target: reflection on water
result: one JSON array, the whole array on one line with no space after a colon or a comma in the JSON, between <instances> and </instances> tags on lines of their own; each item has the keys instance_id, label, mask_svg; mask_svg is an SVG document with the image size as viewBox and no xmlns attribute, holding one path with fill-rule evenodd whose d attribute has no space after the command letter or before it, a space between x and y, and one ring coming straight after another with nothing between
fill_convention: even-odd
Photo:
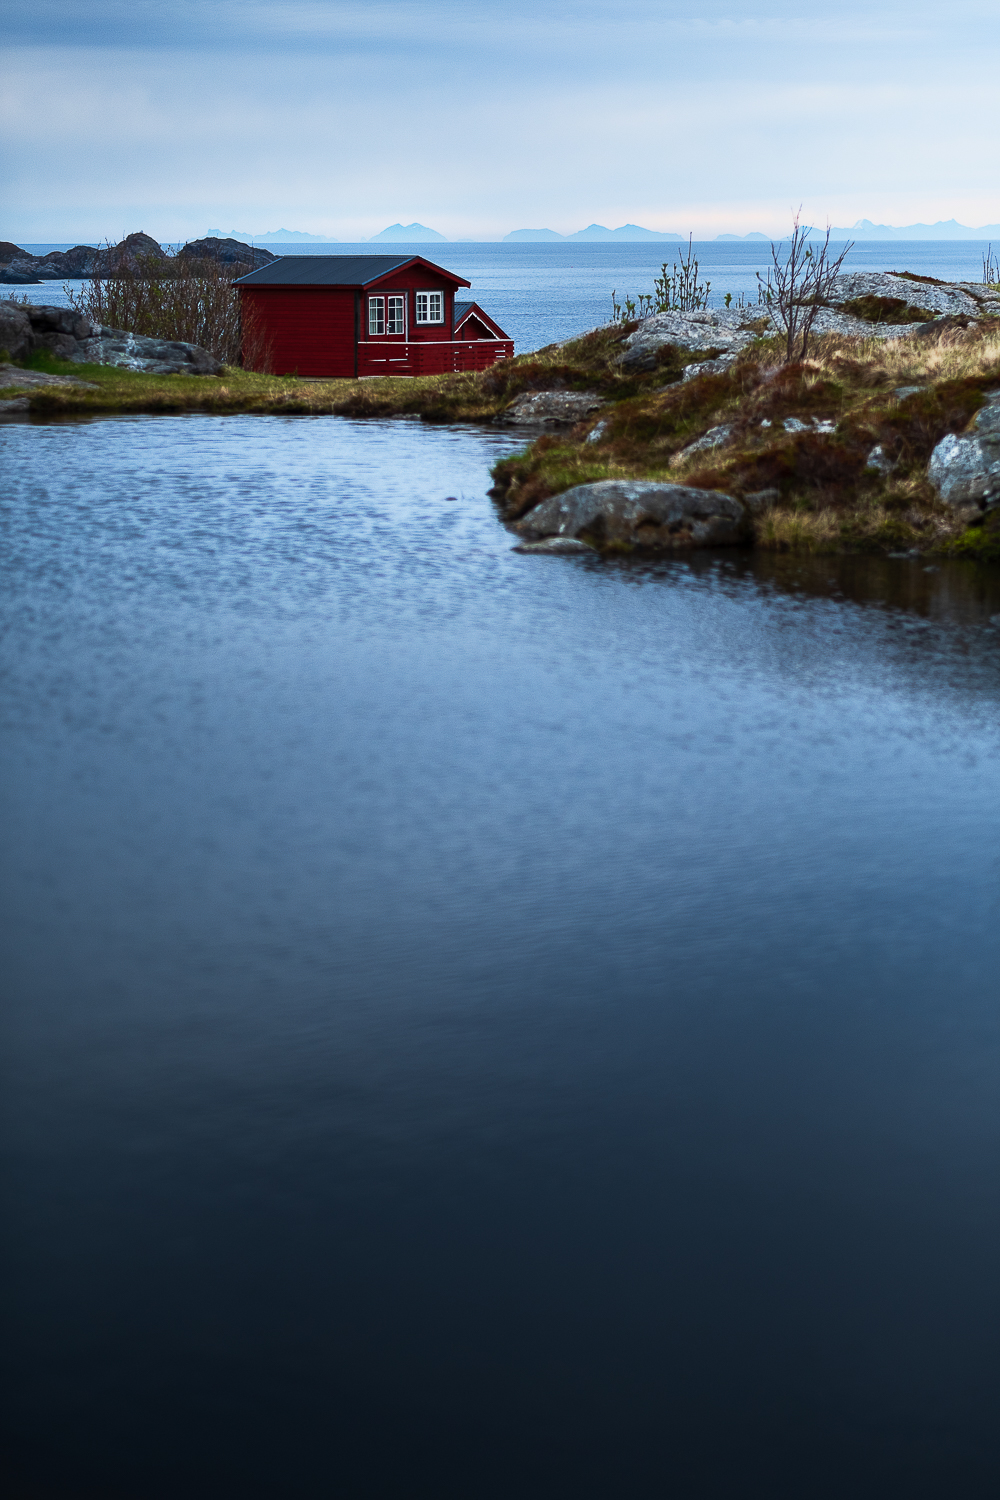
<instances>
[{"instance_id":1,"label":"reflection on water","mask_svg":"<svg viewBox=\"0 0 1000 1500\"><path fill-rule=\"evenodd\" d=\"M16 1494L52 1496L480 1496L992 1494L998 1374L998 754L1000 579L966 564L714 555L657 564L515 555L486 498L488 463L512 446L510 435L394 423L238 417L3 426L4 903L6 1455Z\"/></svg>"}]
</instances>

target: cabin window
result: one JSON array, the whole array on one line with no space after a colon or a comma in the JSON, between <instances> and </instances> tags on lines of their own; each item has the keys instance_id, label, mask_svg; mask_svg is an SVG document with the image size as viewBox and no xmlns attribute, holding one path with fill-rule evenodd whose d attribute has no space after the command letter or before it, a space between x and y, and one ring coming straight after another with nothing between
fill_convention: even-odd
<instances>
[{"instance_id":1,"label":"cabin window","mask_svg":"<svg viewBox=\"0 0 1000 1500\"><path fill-rule=\"evenodd\" d=\"M418 324L439 324L444 322L444 292L432 292L420 291L416 293L416 320Z\"/></svg>"},{"instance_id":2,"label":"cabin window","mask_svg":"<svg viewBox=\"0 0 1000 1500\"><path fill-rule=\"evenodd\" d=\"M390 335L400 335L405 334L405 297L401 295L395 295L387 297L387 315L386 332Z\"/></svg>"},{"instance_id":3,"label":"cabin window","mask_svg":"<svg viewBox=\"0 0 1000 1500\"><path fill-rule=\"evenodd\" d=\"M397 335L405 334L405 295L392 295L387 297L373 296L368 298L368 336Z\"/></svg>"}]
</instances>

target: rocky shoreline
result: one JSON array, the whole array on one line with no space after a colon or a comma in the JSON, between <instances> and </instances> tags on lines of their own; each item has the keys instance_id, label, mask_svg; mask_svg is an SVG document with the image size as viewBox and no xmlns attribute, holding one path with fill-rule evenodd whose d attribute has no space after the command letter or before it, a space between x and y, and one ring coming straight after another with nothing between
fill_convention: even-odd
<instances>
[{"instance_id":1,"label":"rocky shoreline","mask_svg":"<svg viewBox=\"0 0 1000 1500\"><path fill-rule=\"evenodd\" d=\"M125 237L119 244L102 247L79 245L67 251L52 251L43 256L34 256L11 242L0 242L0 285L33 285L41 282L86 279L105 276L124 269L134 274L138 271L151 269L169 272L175 258L166 254L158 242L145 233L139 232ZM252 247L234 239L206 238L186 243L178 252L178 257L213 262L220 265L238 265L254 269L275 259L272 253L260 247Z\"/></svg>"}]
</instances>

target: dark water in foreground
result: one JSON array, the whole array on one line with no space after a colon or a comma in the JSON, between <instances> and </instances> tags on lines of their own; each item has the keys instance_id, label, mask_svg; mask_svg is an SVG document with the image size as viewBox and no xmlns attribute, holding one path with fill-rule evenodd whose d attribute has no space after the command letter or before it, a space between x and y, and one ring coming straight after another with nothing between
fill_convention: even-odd
<instances>
[{"instance_id":1,"label":"dark water in foreground","mask_svg":"<svg viewBox=\"0 0 1000 1500\"><path fill-rule=\"evenodd\" d=\"M508 437L415 425L238 416L2 427L4 909L5 1454L10 1494L124 1500L322 1495L476 1497L995 1495L1000 1391L999 635L1000 579L960 565L715 556L649 566L516 556L485 499L486 468Z\"/></svg>"}]
</instances>

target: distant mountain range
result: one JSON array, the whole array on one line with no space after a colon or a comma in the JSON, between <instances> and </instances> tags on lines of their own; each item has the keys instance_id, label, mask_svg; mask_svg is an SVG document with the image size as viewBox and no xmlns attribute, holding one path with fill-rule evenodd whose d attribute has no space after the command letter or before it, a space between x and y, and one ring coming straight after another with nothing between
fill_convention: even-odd
<instances>
[{"instance_id":1,"label":"distant mountain range","mask_svg":"<svg viewBox=\"0 0 1000 1500\"><path fill-rule=\"evenodd\" d=\"M833 241L856 240L988 240L1000 237L1000 223L973 228L959 224L956 220L938 221L933 224L914 224L902 227L875 224L867 219L861 219L850 227L831 227L830 236ZM756 232L740 236L725 233L717 236L716 240L768 240L772 237ZM825 228L812 227L809 238L824 238L826 232Z\"/></svg>"},{"instance_id":2,"label":"distant mountain range","mask_svg":"<svg viewBox=\"0 0 1000 1500\"><path fill-rule=\"evenodd\" d=\"M217 229L208 229L205 237L216 237L221 239L232 238L247 242L252 241L256 244L276 241L285 243L303 241L312 241L324 243L340 243L330 236L318 235L306 232L281 229L274 231L255 235L245 231L232 230L227 232Z\"/></svg>"},{"instance_id":3,"label":"distant mountain range","mask_svg":"<svg viewBox=\"0 0 1000 1500\"><path fill-rule=\"evenodd\" d=\"M866 218L849 227L831 228L831 240L1000 240L1000 223L970 229L953 219L932 224L913 224L903 227L876 224ZM502 242L645 241L682 241L685 237L673 232L658 232L629 223L613 229L592 222L586 229L564 235L547 228L515 230L505 235ZM223 239L232 238L256 244L306 242L336 244L341 242L332 237L302 231L282 229L254 235L246 231L209 229L207 235ZM396 222L366 241L350 243L418 243L447 242L447 237L435 230L417 222L406 225ZM743 235L727 233L716 235L716 241L769 241L772 237L757 230ZM812 227L809 238L824 238L825 228Z\"/></svg>"},{"instance_id":4,"label":"distant mountain range","mask_svg":"<svg viewBox=\"0 0 1000 1500\"><path fill-rule=\"evenodd\" d=\"M657 232L630 223L612 230L592 222L587 228L568 235L563 235L549 229L520 229L509 233L503 237L503 242L538 242L561 241L604 241L608 240L625 241L663 240L680 241L683 237L673 232Z\"/></svg>"}]
</instances>

